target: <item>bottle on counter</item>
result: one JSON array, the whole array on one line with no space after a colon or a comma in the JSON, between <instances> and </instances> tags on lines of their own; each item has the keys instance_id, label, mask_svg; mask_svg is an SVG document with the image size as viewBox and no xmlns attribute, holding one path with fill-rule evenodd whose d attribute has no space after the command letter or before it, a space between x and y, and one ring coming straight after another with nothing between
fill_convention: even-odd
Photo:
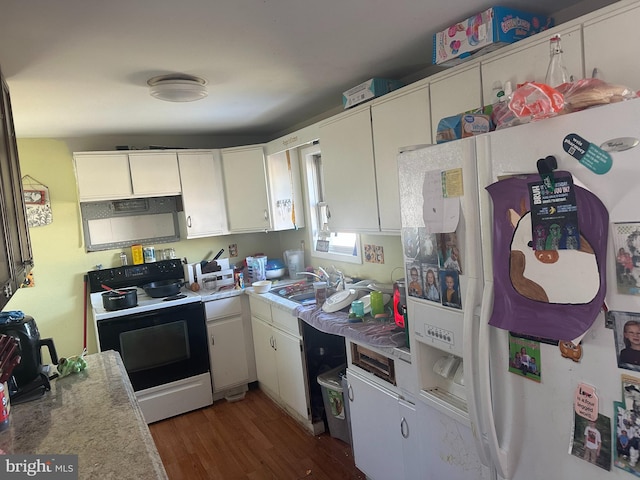
<instances>
[{"instance_id":1,"label":"bottle on counter","mask_svg":"<svg viewBox=\"0 0 640 480\"><path fill-rule=\"evenodd\" d=\"M120 258L121 266L125 266L129 264L128 263L127 256L125 252L121 252L120 254Z\"/></svg>"},{"instance_id":2,"label":"bottle on counter","mask_svg":"<svg viewBox=\"0 0 640 480\"><path fill-rule=\"evenodd\" d=\"M551 87L555 88L569 81L569 76L563 60L563 52L561 44L561 39L560 35L555 35L550 40L550 59L545 79L545 83Z\"/></svg>"}]
</instances>

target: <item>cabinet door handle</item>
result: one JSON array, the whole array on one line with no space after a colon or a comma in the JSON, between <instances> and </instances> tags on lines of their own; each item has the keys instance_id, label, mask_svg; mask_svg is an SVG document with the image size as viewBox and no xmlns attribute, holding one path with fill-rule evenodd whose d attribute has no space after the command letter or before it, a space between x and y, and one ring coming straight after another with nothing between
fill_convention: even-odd
<instances>
[{"instance_id":1,"label":"cabinet door handle","mask_svg":"<svg viewBox=\"0 0 640 480\"><path fill-rule=\"evenodd\" d=\"M402 437L406 439L407 438L409 437L409 427L408 423L405 418L406 417L402 417L400 424L400 429Z\"/></svg>"},{"instance_id":2,"label":"cabinet door handle","mask_svg":"<svg viewBox=\"0 0 640 480\"><path fill-rule=\"evenodd\" d=\"M354 400L354 396L352 387L350 383L347 383L347 394L348 398L352 403Z\"/></svg>"},{"instance_id":3,"label":"cabinet door handle","mask_svg":"<svg viewBox=\"0 0 640 480\"><path fill-rule=\"evenodd\" d=\"M268 211L266 208L264 211L264 217L265 221L268 221L269 220L269 216Z\"/></svg>"},{"instance_id":4,"label":"cabinet door handle","mask_svg":"<svg viewBox=\"0 0 640 480\"><path fill-rule=\"evenodd\" d=\"M191 228L192 226L191 216L189 215L187 218L187 227Z\"/></svg>"},{"instance_id":5,"label":"cabinet door handle","mask_svg":"<svg viewBox=\"0 0 640 480\"><path fill-rule=\"evenodd\" d=\"M273 347L276 352L277 350L277 341L275 337L273 340Z\"/></svg>"},{"instance_id":6,"label":"cabinet door handle","mask_svg":"<svg viewBox=\"0 0 640 480\"><path fill-rule=\"evenodd\" d=\"M214 346L215 344L214 337L213 333L210 337L211 341L211 345Z\"/></svg>"}]
</instances>

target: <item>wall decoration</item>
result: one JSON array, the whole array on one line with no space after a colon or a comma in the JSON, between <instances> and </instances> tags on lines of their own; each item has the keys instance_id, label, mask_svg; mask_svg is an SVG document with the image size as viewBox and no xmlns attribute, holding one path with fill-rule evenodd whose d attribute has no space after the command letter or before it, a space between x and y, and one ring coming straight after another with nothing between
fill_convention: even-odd
<instances>
[{"instance_id":1,"label":"wall decoration","mask_svg":"<svg viewBox=\"0 0 640 480\"><path fill-rule=\"evenodd\" d=\"M384 264L384 250L382 246L375 245L371 244L364 244L364 259L366 263Z\"/></svg>"},{"instance_id":2,"label":"wall decoration","mask_svg":"<svg viewBox=\"0 0 640 480\"><path fill-rule=\"evenodd\" d=\"M33 271L32 271L27 274L27 275L24 281L23 282L20 286L20 288L30 288L35 286L35 281Z\"/></svg>"},{"instance_id":3,"label":"wall decoration","mask_svg":"<svg viewBox=\"0 0 640 480\"><path fill-rule=\"evenodd\" d=\"M28 190L24 189L23 192L25 204L30 205L40 205L45 203L46 199L46 192L43 190Z\"/></svg>"},{"instance_id":4,"label":"wall decoration","mask_svg":"<svg viewBox=\"0 0 640 480\"><path fill-rule=\"evenodd\" d=\"M48 187L35 179L29 175L25 175L22 179L23 187L23 194L27 217L27 222L29 227L35 227L44 226L52 223L52 214L49 191Z\"/></svg>"}]
</instances>

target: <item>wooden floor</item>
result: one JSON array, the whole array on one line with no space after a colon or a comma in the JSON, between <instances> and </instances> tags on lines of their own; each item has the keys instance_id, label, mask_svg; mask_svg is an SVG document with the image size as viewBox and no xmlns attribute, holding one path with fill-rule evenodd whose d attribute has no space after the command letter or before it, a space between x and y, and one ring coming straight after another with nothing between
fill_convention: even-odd
<instances>
[{"instance_id":1,"label":"wooden floor","mask_svg":"<svg viewBox=\"0 0 640 480\"><path fill-rule=\"evenodd\" d=\"M315 436L305 430L258 389L251 389L243 400L235 402L219 401L209 407L151 424L150 429L170 480L193 479L275 479L279 480L296 479L365 479L365 475L355 467L351 447L347 444L326 434Z\"/></svg>"}]
</instances>

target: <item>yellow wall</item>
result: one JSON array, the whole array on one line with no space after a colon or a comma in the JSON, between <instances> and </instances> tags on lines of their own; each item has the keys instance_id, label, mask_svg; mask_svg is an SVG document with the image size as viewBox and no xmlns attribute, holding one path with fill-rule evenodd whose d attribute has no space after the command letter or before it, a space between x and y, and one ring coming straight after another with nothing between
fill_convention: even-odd
<instances>
[{"instance_id":1,"label":"yellow wall","mask_svg":"<svg viewBox=\"0 0 640 480\"><path fill-rule=\"evenodd\" d=\"M98 264L108 268L119 265L119 250L86 253L82 244L82 234L71 152L64 141L48 139L19 139L18 146L22 175L29 175L49 188L53 222L45 226L30 228L34 259L34 287L19 289L4 310L21 310L36 320L42 338L53 338L59 356L68 356L80 353L83 347L84 305L84 274ZM242 260L247 256L259 252L281 259L283 249L299 248L301 239L308 245L309 240L306 228L291 232L233 235L180 241L174 244L162 244L159 248L174 247L179 258L186 257L190 263L201 261L208 253L226 249L223 257L228 257L228 246L235 243L238 247L238 257L229 259L231 263ZM399 236L362 236L363 242L384 246L385 265L368 264L356 265L337 262L333 264L347 275L369 278L388 283L403 276L403 271L393 269L403 264ZM90 353L97 351L94 328L89 310L87 314L87 346ZM328 266L328 262L319 262L311 258L307 247L306 264Z\"/></svg>"}]
</instances>

